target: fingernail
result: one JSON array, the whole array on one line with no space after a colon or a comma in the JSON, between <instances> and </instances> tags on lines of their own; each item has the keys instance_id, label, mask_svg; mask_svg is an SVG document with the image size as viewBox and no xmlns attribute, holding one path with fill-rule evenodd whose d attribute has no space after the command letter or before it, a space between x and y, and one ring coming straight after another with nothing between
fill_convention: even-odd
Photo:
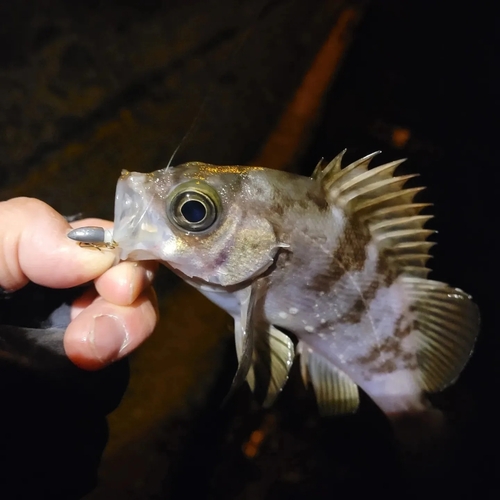
<instances>
[{"instance_id":1,"label":"fingernail","mask_svg":"<svg viewBox=\"0 0 500 500\"><path fill-rule=\"evenodd\" d=\"M94 318L94 322L89 337L90 344L96 356L100 361L108 363L114 361L118 358L121 351L125 348L128 343L128 333L123 323L118 317L109 315L99 315Z\"/></svg>"},{"instance_id":2,"label":"fingernail","mask_svg":"<svg viewBox=\"0 0 500 500\"><path fill-rule=\"evenodd\" d=\"M141 281L136 279L137 272L140 272L137 263L134 263L134 265L126 268L126 281L129 285L128 304L130 304L135 301L139 293L139 287L136 281Z\"/></svg>"},{"instance_id":3,"label":"fingernail","mask_svg":"<svg viewBox=\"0 0 500 500\"><path fill-rule=\"evenodd\" d=\"M151 285L155 276L154 272L141 266L136 262L134 266L130 268L130 275L127 279L130 284L129 293L129 304L136 300L140 293L146 288Z\"/></svg>"},{"instance_id":4,"label":"fingernail","mask_svg":"<svg viewBox=\"0 0 500 500\"><path fill-rule=\"evenodd\" d=\"M146 272L146 278L150 285L153 281L155 276L155 273L151 270L147 269Z\"/></svg>"},{"instance_id":5,"label":"fingernail","mask_svg":"<svg viewBox=\"0 0 500 500\"><path fill-rule=\"evenodd\" d=\"M144 288L144 283L150 285L155 277L155 273L151 270L139 265L139 263L135 261L134 266L134 271L140 273L141 279L141 288Z\"/></svg>"}]
</instances>

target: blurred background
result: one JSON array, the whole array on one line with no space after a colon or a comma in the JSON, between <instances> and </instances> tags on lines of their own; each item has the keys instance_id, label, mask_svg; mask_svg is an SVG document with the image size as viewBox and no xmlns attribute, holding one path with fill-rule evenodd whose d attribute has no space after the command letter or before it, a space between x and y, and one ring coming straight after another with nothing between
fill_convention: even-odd
<instances>
[{"instance_id":1,"label":"blurred background","mask_svg":"<svg viewBox=\"0 0 500 500\"><path fill-rule=\"evenodd\" d=\"M483 326L474 356L457 384L435 399L447 411L457 428L454 466L433 479L402 482L387 423L369 401L363 400L360 413L349 418L318 419L313 399L295 372L274 409L263 413L243 387L224 409L219 408L236 367L230 321L224 313L164 269L157 280L162 318L155 335L131 359L131 383L121 406L110 416L110 440L102 462L100 485L87 499L304 499L329 499L348 492L351 497L375 492L389 496L437 496L440 487L457 499L481 492L481 498L498 498L499 443L498 406L500 345L496 309L498 273L496 231L498 216L495 197L499 179L496 155L498 131L498 20L489 1L461 4L429 1L253 0L145 0L107 1L21 0L0 5L0 199L26 195L41 198L63 213L112 218L115 185L121 169L150 171L165 167L178 147L173 163L195 160L218 164L257 164L309 174L320 158L329 159L347 146L346 162L380 149L380 163L407 156L402 172L420 172L425 201L433 201L438 242L431 276L467 290L482 308Z\"/></svg>"}]
</instances>

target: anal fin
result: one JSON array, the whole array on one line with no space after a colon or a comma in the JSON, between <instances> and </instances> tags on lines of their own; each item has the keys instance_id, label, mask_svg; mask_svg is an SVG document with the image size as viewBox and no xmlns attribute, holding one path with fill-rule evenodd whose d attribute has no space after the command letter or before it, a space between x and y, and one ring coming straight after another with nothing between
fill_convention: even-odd
<instances>
[{"instance_id":1,"label":"anal fin","mask_svg":"<svg viewBox=\"0 0 500 500\"><path fill-rule=\"evenodd\" d=\"M343 372L337 368L320 355L316 353L308 346L304 342L300 341L297 347L297 351L300 355L301 371L303 380L306 385L310 382L313 386L319 411L322 416L342 415L354 413L358 409L359 403L359 394L357 385Z\"/></svg>"}]
</instances>

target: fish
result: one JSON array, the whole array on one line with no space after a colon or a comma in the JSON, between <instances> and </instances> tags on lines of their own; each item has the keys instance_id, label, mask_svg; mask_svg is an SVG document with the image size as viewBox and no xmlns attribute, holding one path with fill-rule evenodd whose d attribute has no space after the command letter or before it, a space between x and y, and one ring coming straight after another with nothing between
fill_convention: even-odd
<instances>
[{"instance_id":1,"label":"fish","mask_svg":"<svg viewBox=\"0 0 500 500\"><path fill-rule=\"evenodd\" d=\"M342 415L356 412L360 403L360 389L393 421L408 415L429 416L434 410L427 395L439 392L455 382L471 356L480 327L480 311L469 295L460 289L428 278L432 230L425 225L433 216L421 212L432 204L414 201L424 187L408 187L406 183L417 175L395 175L404 159L369 167L377 151L342 168L343 151L329 162L320 161L310 177L256 166L218 166L195 161L149 173L123 171L116 188L113 236L122 260L159 260L234 318L235 344L239 363L232 387L246 380L266 408L271 406L284 387L297 354L300 358L300 370L306 385L313 387L320 415Z\"/></svg>"}]
</instances>

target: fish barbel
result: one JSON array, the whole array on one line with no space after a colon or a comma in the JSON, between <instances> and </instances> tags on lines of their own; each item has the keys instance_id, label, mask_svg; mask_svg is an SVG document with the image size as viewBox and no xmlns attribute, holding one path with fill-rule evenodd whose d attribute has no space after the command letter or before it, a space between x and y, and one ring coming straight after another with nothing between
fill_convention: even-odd
<instances>
[{"instance_id":1,"label":"fish barbel","mask_svg":"<svg viewBox=\"0 0 500 500\"><path fill-rule=\"evenodd\" d=\"M235 381L247 380L253 390L260 393L266 406L272 403L285 384L296 353L300 353L301 371L305 382L312 384L321 414L342 414L354 412L359 404L358 386L390 417L429 411L430 406L424 394L440 391L456 380L471 354L479 328L479 312L471 297L461 290L427 278L431 230L423 227L432 216L420 214L428 204L414 202L414 197L422 188L404 188L406 181L414 175L394 176L402 160L367 169L375 153L342 168L343 152L327 165L320 163L309 177L257 167L212 165L194 162L145 174L124 171L117 185L113 239L118 244L121 259L161 261L234 317L236 349L240 361ZM294 334L298 341L296 351L288 333Z\"/></svg>"}]
</instances>

